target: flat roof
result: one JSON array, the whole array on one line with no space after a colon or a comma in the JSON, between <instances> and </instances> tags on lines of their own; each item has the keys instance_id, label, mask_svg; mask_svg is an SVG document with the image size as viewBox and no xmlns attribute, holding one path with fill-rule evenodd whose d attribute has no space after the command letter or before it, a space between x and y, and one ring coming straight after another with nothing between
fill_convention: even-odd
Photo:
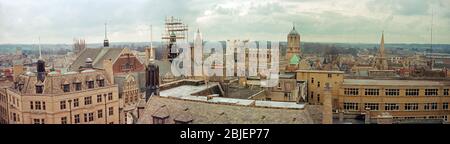
<instances>
[{"instance_id":1,"label":"flat roof","mask_svg":"<svg viewBox=\"0 0 450 144\"><path fill-rule=\"evenodd\" d=\"M385 85L390 86L450 86L450 81L442 81L422 80L384 80L364 79L344 79L343 85L370 85L381 86Z\"/></svg>"},{"instance_id":2,"label":"flat roof","mask_svg":"<svg viewBox=\"0 0 450 144\"><path fill-rule=\"evenodd\" d=\"M208 102L219 103L226 103L238 105L243 105L248 106L254 103L254 100L239 99L231 98L215 97L209 100L208 101Z\"/></svg>"},{"instance_id":3,"label":"flat roof","mask_svg":"<svg viewBox=\"0 0 450 144\"><path fill-rule=\"evenodd\" d=\"M172 96L167 96L169 97L173 97L187 100L198 101L204 101L204 102L208 101L206 96L178 96L180 97Z\"/></svg>"},{"instance_id":4,"label":"flat roof","mask_svg":"<svg viewBox=\"0 0 450 144\"><path fill-rule=\"evenodd\" d=\"M305 104L300 104L293 102L286 102L266 101L246 99L230 98L229 98L214 96L208 98L207 96L192 96L191 94L199 92L212 87L216 86L217 84L207 86L205 85L196 86L192 85L183 85L179 86L169 89L161 91L159 96L161 97L181 99L185 100L212 103L229 105L252 106L260 107L275 108L300 109L304 109L305 108Z\"/></svg>"},{"instance_id":5,"label":"flat roof","mask_svg":"<svg viewBox=\"0 0 450 144\"><path fill-rule=\"evenodd\" d=\"M342 71L330 71L316 70L296 70L296 72L303 72L318 73L331 73L344 74L344 72Z\"/></svg>"},{"instance_id":6,"label":"flat roof","mask_svg":"<svg viewBox=\"0 0 450 144\"><path fill-rule=\"evenodd\" d=\"M294 73L283 73L279 75L279 78L295 78L296 74Z\"/></svg>"},{"instance_id":7,"label":"flat roof","mask_svg":"<svg viewBox=\"0 0 450 144\"><path fill-rule=\"evenodd\" d=\"M291 102L283 102L267 101L263 101L257 100L256 102L255 100L255 105L258 106L264 107L268 107L285 108L302 109L305 107L305 104L299 104Z\"/></svg>"},{"instance_id":8,"label":"flat roof","mask_svg":"<svg viewBox=\"0 0 450 144\"><path fill-rule=\"evenodd\" d=\"M208 85L201 85L197 86L191 85L183 85L168 89L160 91L160 96L171 96L176 97L191 96L191 94L199 92L215 86L218 84L210 84Z\"/></svg>"}]
</instances>

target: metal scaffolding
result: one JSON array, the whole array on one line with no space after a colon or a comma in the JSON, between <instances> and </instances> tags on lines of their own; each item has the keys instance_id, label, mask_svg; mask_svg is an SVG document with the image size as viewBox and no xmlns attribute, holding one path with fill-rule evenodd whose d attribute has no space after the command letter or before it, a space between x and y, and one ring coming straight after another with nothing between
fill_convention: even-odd
<instances>
[{"instance_id":1,"label":"metal scaffolding","mask_svg":"<svg viewBox=\"0 0 450 144\"><path fill-rule=\"evenodd\" d=\"M182 19L172 17L166 17L165 22L165 27L164 31L162 35L162 39L164 40L165 52L166 57L170 62L179 55L180 52L176 45L176 42L182 40L180 41L184 40L188 43L188 25L183 23Z\"/></svg>"}]
</instances>

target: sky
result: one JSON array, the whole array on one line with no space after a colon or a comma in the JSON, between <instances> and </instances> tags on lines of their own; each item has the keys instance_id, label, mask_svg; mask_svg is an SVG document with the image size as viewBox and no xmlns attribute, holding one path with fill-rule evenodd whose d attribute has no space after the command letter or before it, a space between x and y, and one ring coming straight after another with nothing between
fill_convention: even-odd
<instances>
[{"instance_id":1,"label":"sky","mask_svg":"<svg viewBox=\"0 0 450 144\"><path fill-rule=\"evenodd\" d=\"M8 44L15 43L28 44L37 43L39 36L42 43L62 43L71 44L74 38L80 38L85 39L87 43L101 43L104 38L104 23L108 22L108 37L111 42L150 42L150 25L153 25L153 41L160 41L165 17L170 16L181 18L190 28L189 34L193 39L193 35L199 28L205 40L222 40L237 39L286 41L286 37L294 24L301 37L301 41L312 42L370 43L379 43L382 31L385 31L385 43L430 43L430 33L432 14L433 12L433 43L450 44L450 0L0 0L0 44Z\"/></svg>"}]
</instances>

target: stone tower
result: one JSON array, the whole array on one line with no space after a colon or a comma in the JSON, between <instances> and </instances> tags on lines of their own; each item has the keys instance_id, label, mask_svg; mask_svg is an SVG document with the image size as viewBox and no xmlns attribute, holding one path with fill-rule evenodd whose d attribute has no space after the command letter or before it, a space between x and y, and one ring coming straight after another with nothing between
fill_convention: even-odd
<instances>
[{"instance_id":1,"label":"stone tower","mask_svg":"<svg viewBox=\"0 0 450 144\"><path fill-rule=\"evenodd\" d=\"M329 83L326 83L326 85L324 89L324 98L323 103L322 124L333 124L332 111L332 100L331 87Z\"/></svg>"},{"instance_id":2,"label":"stone tower","mask_svg":"<svg viewBox=\"0 0 450 144\"><path fill-rule=\"evenodd\" d=\"M147 102L149 98L153 95L159 95L159 85L160 81L159 76L159 66L155 64L153 60L150 60L150 61L146 68L146 75L145 80L146 78L146 85L145 83L146 89L145 95L145 99Z\"/></svg>"},{"instance_id":3,"label":"stone tower","mask_svg":"<svg viewBox=\"0 0 450 144\"><path fill-rule=\"evenodd\" d=\"M288 63L286 67L286 72L292 72L298 69L298 65L301 59L300 56L300 37L299 33L295 30L295 26L293 26L293 28L287 36L288 48L286 52L286 60Z\"/></svg>"},{"instance_id":4,"label":"stone tower","mask_svg":"<svg viewBox=\"0 0 450 144\"><path fill-rule=\"evenodd\" d=\"M286 60L289 61L290 61L293 56L295 55L299 56L300 54L300 35L296 30L294 25L292 29L290 32L287 37L288 47L286 54Z\"/></svg>"}]
</instances>

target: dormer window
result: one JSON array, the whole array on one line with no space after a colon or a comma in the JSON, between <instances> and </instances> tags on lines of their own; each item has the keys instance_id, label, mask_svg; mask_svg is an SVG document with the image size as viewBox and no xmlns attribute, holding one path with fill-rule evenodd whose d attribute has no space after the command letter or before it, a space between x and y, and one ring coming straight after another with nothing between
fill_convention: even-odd
<instances>
[{"instance_id":1,"label":"dormer window","mask_svg":"<svg viewBox=\"0 0 450 144\"><path fill-rule=\"evenodd\" d=\"M99 79L98 82L98 86L100 87L104 87L105 85L105 80L103 79Z\"/></svg>"},{"instance_id":2,"label":"dormer window","mask_svg":"<svg viewBox=\"0 0 450 144\"><path fill-rule=\"evenodd\" d=\"M152 116L153 120L153 124L164 124L168 121L169 115L169 113L167 107L164 105L160 107L161 108L157 110Z\"/></svg>"},{"instance_id":3,"label":"dormer window","mask_svg":"<svg viewBox=\"0 0 450 144\"><path fill-rule=\"evenodd\" d=\"M174 120L175 124L189 124L193 121L180 121Z\"/></svg>"},{"instance_id":4,"label":"dormer window","mask_svg":"<svg viewBox=\"0 0 450 144\"><path fill-rule=\"evenodd\" d=\"M35 85L36 89L34 90L36 90L36 94L42 94L43 92L43 88L44 84L43 86L42 82L38 81L39 82Z\"/></svg>"},{"instance_id":5,"label":"dormer window","mask_svg":"<svg viewBox=\"0 0 450 144\"><path fill-rule=\"evenodd\" d=\"M41 85L36 85L36 93L38 94L42 94L43 92L43 86Z\"/></svg>"},{"instance_id":6,"label":"dormer window","mask_svg":"<svg viewBox=\"0 0 450 144\"><path fill-rule=\"evenodd\" d=\"M153 124L165 124L167 119L169 118L167 117L159 117L153 116Z\"/></svg>"},{"instance_id":7,"label":"dormer window","mask_svg":"<svg viewBox=\"0 0 450 144\"><path fill-rule=\"evenodd\" d=\"M188 124L192 123L193 119L193 116L188 112L189 108L185 108L183 112L181 112L178 116L174 118L174 123L177 124Z\"/></svg>"},{"instance_id":8,"label":"dormer window","mask_svg":"<svg viewBox=\"0 0 450 144\"><path fill-rule=\"evenodd\" d=\"M86 82L88 89L93 89L94 87L94 81L92 80L88 81L86 81Z\"/></svg>"},{"instance_id":9,"label":"dormer window","mask_svg":"<svg viewBox=\"0 0 450 144\"><path fill-rule=\"evenodd\" d=\"M20 92L23 88L24 84L23 83L19 83L18 85L18 89Z\"/></svg>"},{"instance_id":10,"label":"dormer window","mask_svg":"<svg viewBox=\"0 0 450 144\"><path fill-rule=\"evenodd\" d=\"M62 89L63 87L63 92L70 92L70 84L63 84Z\"/></svg>"},{"instance_id":11,"label":"dormer window","mask_svg":"<svg viewBox=\"0 0 450 144\"><path fill-rule=\"evenodd\" d=\"M76 82L74 83L75 87L75 91L80 91L81 89L81 82Z\"/></svg>"}]
</instances>

